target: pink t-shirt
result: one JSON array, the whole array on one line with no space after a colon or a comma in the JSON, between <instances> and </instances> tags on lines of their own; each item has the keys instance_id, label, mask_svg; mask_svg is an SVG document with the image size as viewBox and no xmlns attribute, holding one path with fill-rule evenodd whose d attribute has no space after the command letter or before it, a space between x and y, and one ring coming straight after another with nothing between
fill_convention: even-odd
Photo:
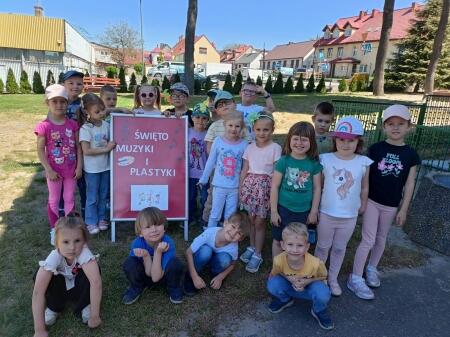
<instances>
[{"instance_id":1,"label":"pink t-shirt","mask_svg":"<svg viewBox=\"0 0 450 337\"><path fill-rule=\"evenodd\" d=\"M281 155L281 146L276 143L272 143L262 148L258 147L254 141L246 149L243 156L244 159L248 160L249 164L249 169L248 173L259 174L266 174L272 177L274 169L274 165L279 159Z\"/></svg>"},{"instance_id":2,"label":"pink t-shirt","mask_svg":"<svg viewBox=\"0 0 450 337\"><path fill-rule=\"evenodd\" d=\"M55 124L48 119L47 119L37 124L34 131L36 135L45 137L45 149L48 162L52 169L62 177L65 178L69 178L73 177L77 163L76 140L76 134L79 128L77 123L73 120L67 119L64 124L60 125Z\"/></svg>"}]
</instances>

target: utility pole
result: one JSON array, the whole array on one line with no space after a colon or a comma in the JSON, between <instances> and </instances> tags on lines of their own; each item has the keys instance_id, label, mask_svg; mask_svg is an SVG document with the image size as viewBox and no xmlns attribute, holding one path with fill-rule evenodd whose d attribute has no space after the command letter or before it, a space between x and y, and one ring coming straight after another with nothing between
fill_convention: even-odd
<instances>
[{"instance_id":1,"label":"utility pole","mask_svg":"<svg viewBox=\"0 0 450 337\"><path fill-rule=\"evenodd\" d=\"M142 74L144 77L146 74L145 64L144 57L144 48L143 31L143 23L142 6L142 0L140 0L140 23L141 37L142 59L142 63L143 67Z\"/></svg>"}]
</instances>

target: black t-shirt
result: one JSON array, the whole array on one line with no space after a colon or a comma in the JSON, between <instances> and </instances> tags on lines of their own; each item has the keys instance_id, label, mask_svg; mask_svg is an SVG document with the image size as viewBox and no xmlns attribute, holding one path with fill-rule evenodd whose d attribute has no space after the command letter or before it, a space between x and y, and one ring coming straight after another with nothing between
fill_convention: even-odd
<instances>
[{"instance_id":1,"label":"black t-shirt","mask_svg":"<svg viewBox=\"0 0 450 337\"><path fill-rule=\"evenodd\" d=\"M392 145L384 141L371 145L368 151L368 157L374 161L370 167L369 186L369 198L374 201L383 205L393 207L398 207L402 198L403 193L403 189L409 174L410 168L421 163L420 159L416 151L408 145L398 146Z\"/></svg>"},{"instance_id":2,"label":"black t-shirt","mask_svg":"<svg viewBox=\"0 0 450 337\"><path fill-rule=\"evenodd\" d=\"M188 116L188 122L190 127L193 127L192 112L192 111L193 110L189 109L182 115ZM168 109L166 110L172 112L170 113L175 113L175 108L169 108L171 109Z\"/></svg>"}]
</instances>

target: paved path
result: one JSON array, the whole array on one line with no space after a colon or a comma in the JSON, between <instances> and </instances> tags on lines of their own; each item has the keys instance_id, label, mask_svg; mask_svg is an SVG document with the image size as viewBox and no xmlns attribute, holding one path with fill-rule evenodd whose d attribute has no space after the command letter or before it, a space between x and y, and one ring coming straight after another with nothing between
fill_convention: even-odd
<instances>
[{"instance_id":1,"label":"paved path","mask_svg":"<svg viewBox=\"0 0 450 337\"><path fill-rule=\"evenodd\" d=\"M309 313L310 305L303 301L296 301L295 305L278 314L272 314L267 311L266 304L262 302L253 310L249 311L247 316L237 320L229 321L220 326L216 336L251 337L275 336L292 337L306 336L349 337L445 337L450 336L450 257L436 256L427 261L425 266L412 269L406 268L386 272L381 275L382 286L375 291L376 297L374 301L367 301L361 300L355 296L345 287L343 295L338 298L332 298L329 308L329 312L335 322L335 329L331 331L323 331ZM345 286L345 280L340 280L341 286Z\"/></svg>"}]
</instances>

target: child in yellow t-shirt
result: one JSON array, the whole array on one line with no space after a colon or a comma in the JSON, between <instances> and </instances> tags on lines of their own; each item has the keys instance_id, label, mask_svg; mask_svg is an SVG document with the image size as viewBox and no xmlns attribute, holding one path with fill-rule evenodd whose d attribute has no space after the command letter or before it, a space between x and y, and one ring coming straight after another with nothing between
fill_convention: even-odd
<instances>
[{"instance_id":1,"label":"child in yellow t-shirt","mask_svg":"<svg viewBox=\"0 0 450 337\"><path fill-rule=\"evenodd\" d=\"M281 245L283 252L276 256L273 261L273 266L267 284L267 288L273 299L269 305L269 311L277 314L294 303L293 298L304 299L312 301L312 305L311 314L318 322L321 328L328 330L333 329L334 325L326 310L327 305L330 299L330 291L325 282L327 275L327 271L323 262L309 253L308 232L306 225L294 222L283 228Z\"/></svg>"}]
</instances>

